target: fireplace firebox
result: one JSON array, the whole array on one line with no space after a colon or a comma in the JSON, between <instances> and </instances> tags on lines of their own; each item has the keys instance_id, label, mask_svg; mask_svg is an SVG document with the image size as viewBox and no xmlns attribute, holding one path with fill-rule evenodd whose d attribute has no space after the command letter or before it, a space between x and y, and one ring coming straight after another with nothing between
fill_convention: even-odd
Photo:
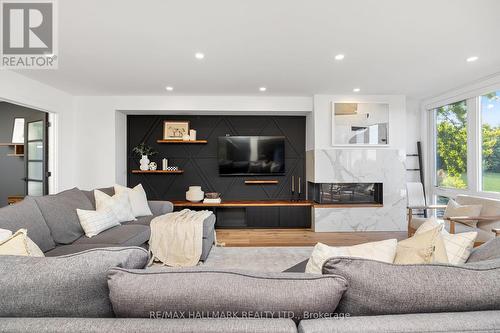
<instances>
[{"instance_id":1,"label":"fireplace firebox","mask_svg":"<svg viewBox=\"0 0 500 333\"><path fill-rule=\"evenodd\" d=\"M383 183L318 183L308 182L308 197L319 204L383 204Z\"/></svg>"}]
</instances>

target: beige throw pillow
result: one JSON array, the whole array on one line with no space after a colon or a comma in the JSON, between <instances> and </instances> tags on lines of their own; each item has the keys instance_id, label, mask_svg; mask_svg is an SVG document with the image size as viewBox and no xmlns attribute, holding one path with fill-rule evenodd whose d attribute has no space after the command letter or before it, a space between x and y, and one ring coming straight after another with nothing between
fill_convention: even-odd
<instances>
[{"instance_id":1,"label":"beige throw pillow","mask_svg":"<svg viewBox=\"0 0 500 333\"><path fill-rule=\"evenodd\" d=\"M129 198L129 194L126 192L118 193L112 196L110 196L103 192L98 190L94 190L94 194L96 205L96 210L99 211L105 210L107 208L111 208L115 214L119 222L126 222L136 220L136 219L133 213Z\"/></svg>"},{"instance_id":2,"label":"beige throw pillow","mask_svg":"<svg viewBox=\"0 0 500 333\"><path fill-rule=\"evenodd\" d=\"M345 257L355 257L375 260L389 263L393 262L395 256L397 243L397 239L391 239L387 240L361 244L348 247L332 247L321 243L317 243L306 266L305 273L322 274L322 269L323 263L332 257L336 257L340 256Z\"/></svg>"},{"instance_id":3,"label":"beige throw pillow","mask_svg":"<svg viewBox=\"0 0 500 333\"><path fill-rule=\"evenodd\" d=\"M120 225L115 214L112 209L108 207L100 211L83 210L79 209L76 210L81 225L84 231L86 236L90 238L97 235L102 232L113 227Z\"/></svg>"},{"instance_id":4,"label":"beige throw pillow","mask_svg":"<svg viewBox=\"0 0 500 333\"><path fill-rule=\"evenodd\" d=\"M416 234L420 234L427 231L437 228L440 230L446 250L449 263L455 265L463 264L468 260L478 234L477 232L469 232L454 234L450 234L444 227L444 221L435 219L435 217L431 217L417 229Z\"/></svg>"},{"instance_id":5,"label":"beige throw pillow","mask_svg":"<svg viewBox=\"0 0 500 333\"><path fill-rule=\"evenodd\" d=\"M27 235L27 229L20 229L10 237L0 242L0 255L10 255L25 256L40 257L44 257L43 253L40 249Z\"/></svg>"},{"instance_id":6,"label":"beige throw pillow","mask_svg":"<svg viewBox=\"0 0 500 333\"><path fill-rule=\"evenodd\" d=\"M132 209L132 211L135 217L148 216L153 215L151 211L149 206L147 197L142 185L143 184L139 184L132 189L116 184L114 186L115 193L118 194L125 192L128 193L130 202Z\"/></svg>"},{"instance_id":7,"label":"beige throw pillow","mask_svg":"<svg viewBox=\"0 0 500 333\"><path fill-rule=\"evenodd\" d=\"M445 246L440 233L440 228L435 228L419 234L416 234L412 237L399 242L397 246L396 255L394 262L396 264L419 264L442 263L448 263L448 260Z\"/></svg>"},{"instance_id":8,"label":"beige throw pillow","mask_svg":"<svg viewBox=\"0 0 500 333\"><path fill-rule=\"evenodd\" d=\"M446 217L470 216L475 217L480 216L482 207L482 205L462 205L458 204L455 200L449 199L448 203L443 216ZM475 228L477 225L478 220L463 220L462 223Z\"/></svg>"}]
</instances>

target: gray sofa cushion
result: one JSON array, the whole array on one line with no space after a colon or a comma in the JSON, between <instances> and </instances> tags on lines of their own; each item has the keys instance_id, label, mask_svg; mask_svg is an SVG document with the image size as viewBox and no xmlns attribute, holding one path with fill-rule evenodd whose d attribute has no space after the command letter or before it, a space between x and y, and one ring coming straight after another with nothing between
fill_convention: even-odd
<instances>
[{"instance_id":1,"label":"gray sofa cushion","mask_svg":"<svg viewBox=\"0 0 500 333\"><path fill-rule=\"evenodd\" d=\"M7 229L14 232L22 228L26 228L29 236L40 248L44 252L54 248L55 244L44 218L35 201L32 197L26 197L23 201L0 209L0 228Z\"/></svg>"},{"instance_id":2,"label":"gray sofa cushion","mask_svg":"<svg viewBox=\"0 0 500 333\"><path fill-rule=\"evenodd\" d=\"M51 232L53 238L56 243L63 244L69 244L73 242L84 234L77 215L76 209L90 210L94 209L91 203L85 194L77 188L75 188L53 195L44 196L34 198Z\"/></svg>"},{"instance_id":3,"label":"gray sofa cushion","mask_svg":"<svg viewBox=\"0 0 500 333\"><path fill-rule=\"evenodd\" d=\"M60 257L41 257L0 256L0 300L0 317L113 317L113 312L108 295L108 289L106 278L109 269L113 267L138 268L144 268L149 258L148 252L142 248L134 247L118 248L96 249Z\"/></svg>"},{"instance_id":4,"label":"gray sofa cushion","mask_svg":"<svg viewBox=\"0 0 500 333\"><path fill-rule=\"evenodd\" d=\"M261 316L300 319L307 312L333 313L347 285L346 280L337 275L323 276L301 274L267 273L256 273L252 272L194 269L148 270L128 270L115 268L109 271L108 282L113 308L117 317L149 317L152 311L200 312L210 317L216 313L231 312L233 316L242 317L256 315Z\"/></svg>"},{"instance_id":5,"label":"gray sofa cushion","mask_svg":"<svg viewBox=\"0 0 500 333\"><path fill-rule=\"evenodd\" d=\"M42 333L107 333L111 332L116 333L142 332L155 333L257 333L297 333L295 323L289 319L174 319L164 320L129 318L124 319L96 318L7 318L0 320L0 332L19 333L33 332Z\"/></svg>"},{"instance_id":6,"label":"gray sofa cushion","mask_svg":"<svg viewBox=\"0 0 500 333\"><path fill-rule=\"evenodd\" d=\"M133 221L125 222L122 224L127 225L137 225L150 226L150 222L156 217L155 215L151 215L151 216L138 217L137 220Z\"/></svg>"},{"instance_id":7,"label":"gray sofa cushion","mask_svg":"<svg viewBox=\"0 0 500 333\"><path fill-rule=\"evenodd\" d=\"M351 333L399 332L459 332L463 333L482 332L495 332L500 326L500 311L483 311L479 312L466 312L418 314L350 317L344 318L309 320L304 320L300 322L298 329L299 333L334 333L338 332Z\"/></svg>"},{"instance_id":8,"label":"gray sofa cushion","mask_svg":"<svg viewBox=\"0 0 500 333\"><path fill-rule=\"evenodd\" d=\"M348 313L353 316L413 313L496 310L500 309L500 261L484 262L461 266L441 265L398 265L358 258L331 258L323 266L323 274L337 274L345 277L350 285L338 306L337 313Z\"/></svg>"},{"instance_id":9,"label":"gray sofa cushion","mask_svg":"<svg viewBox=\"0 0 500 333\"><path fill-rule=\"evenodd\" d=\"M173 205L171 202L167 201L148 201L148 204L151 210L152 214L156 216L163 215L169 213L173 211Z\"/></svg>"},{"instance_id":10,"label":"gray sofa cushion","mask_svg":"<svg viewBox=\"0 0 500 333\"><path fill-rule=\"evenodd\" d=\"M302 261L291 267L283 271L284 272L285 272L304 273L309 259L305 259L307 260Z\"/></svg>"},{"instance_id":11,"label":"gray sofa cushion","mask_svg":"<svg viewBox=\"0 0 500 333\"><path fill-rule=\"evenodd\" d=\"M120 247L120 245L114 244L71 244L69 245L63 245L57 246L53 249L45 253L45 257L50 257L61 256L81 252L92 249L101 248L116 247Z\"/></svg>"},{"instance_id":12,"label":"gray sofa cushion","mask_svg":"<svg viewBox=\"0 0 500 333\"><path fill-rule=\"evenodd\" d=\"M150 235L150 228L143 225L121 225L106 230L91 238L84 236L76 240L73 244L116 244L124 246L138 246L148 242Z\"/></svg>"},{"instance_id":13,"label":"gray sofa cushion","mask_svg":"<svg viewBox=\"0 0 500 333\"><path fill-rule=\"evenodd\" d=\"M95 210L96 205L94 193L94 190L82 190L82 191L89 200L91 203L94 210ZM113 187L109 187L107 188L101 188L97 189L99 190L110 196L112 196L116 193L115 192Z\"/></svg>"},{"instance_id":14,"label":"gray sofa cushion","mask_svg":"<svg viewBox=\"0 0 500 333\"><path fill-rule=\"evenodd\" d=\"M500 238L496 238L491 240L472 250L471 254L468 259L466 263L471 263L476 262L493 259L500 259Z\"/></svg>"}]
</instances>

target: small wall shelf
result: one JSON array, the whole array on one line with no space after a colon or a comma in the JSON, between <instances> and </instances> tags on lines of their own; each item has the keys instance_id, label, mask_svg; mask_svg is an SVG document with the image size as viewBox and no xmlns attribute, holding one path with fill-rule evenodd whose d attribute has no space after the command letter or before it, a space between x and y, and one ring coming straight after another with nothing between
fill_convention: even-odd
<instances>
[{"instance_id":1,"label":"small wall shelf","mask_svg":"<svg viewBox=\"0 0 500 333\"><path fill-rule=\"evenodd\" d=\"M206 140L184 140L157 140L157 143L166 144L205 144L209 142Z\"/></svg>"},{"instance_id":2,"label":"small wall shelf","mask_svg":"<svg viewBox=\"0 0 500 333\"><path fill-rule=\"evenodd\" d=\"M180 174L184 173L184 170L144 170L132 170L132 173L135 174Z\"/></svg>"},{"instance_id":3,"label":"small wall shelf","mask_svg":"<svg viewBox=\"0 0 500 333\"><path fill-rule=\"evenodd\" d=\"M14 147L14 153L8 154L7 155L7 156L12 157L24 157L24 144L18 143L0 143L0 146Z\"/></svg>"}]
</instances>

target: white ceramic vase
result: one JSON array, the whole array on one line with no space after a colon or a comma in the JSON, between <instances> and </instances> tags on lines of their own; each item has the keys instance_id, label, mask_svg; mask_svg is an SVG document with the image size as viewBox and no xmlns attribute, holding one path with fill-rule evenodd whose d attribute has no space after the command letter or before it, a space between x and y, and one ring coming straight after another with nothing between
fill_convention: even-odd
<instances>
[{"instance_id":1,"label":"white ceramic vase","mask_svg":"<svg viewBox=\"0 0 500 333\"><path fill-rule=\"evenodd\" d=\"M204 193L201 189L201 186L190 186L188 191L186 193L186 200L190 201L191 202L199 202L203 200L204 198Z\"/></svg>"},{"instance_id":2,"label":"white ceramic vase","mask_svg":"<svg viewBox=\"0 0 500 333\"><path fill-rule=\"evenodd\" d=\"M141 159L140 160L140 170L145 171L149 170L149 166L150 160L149 160L147 155L142 155Z\"/></svg>"}]
</instances>

